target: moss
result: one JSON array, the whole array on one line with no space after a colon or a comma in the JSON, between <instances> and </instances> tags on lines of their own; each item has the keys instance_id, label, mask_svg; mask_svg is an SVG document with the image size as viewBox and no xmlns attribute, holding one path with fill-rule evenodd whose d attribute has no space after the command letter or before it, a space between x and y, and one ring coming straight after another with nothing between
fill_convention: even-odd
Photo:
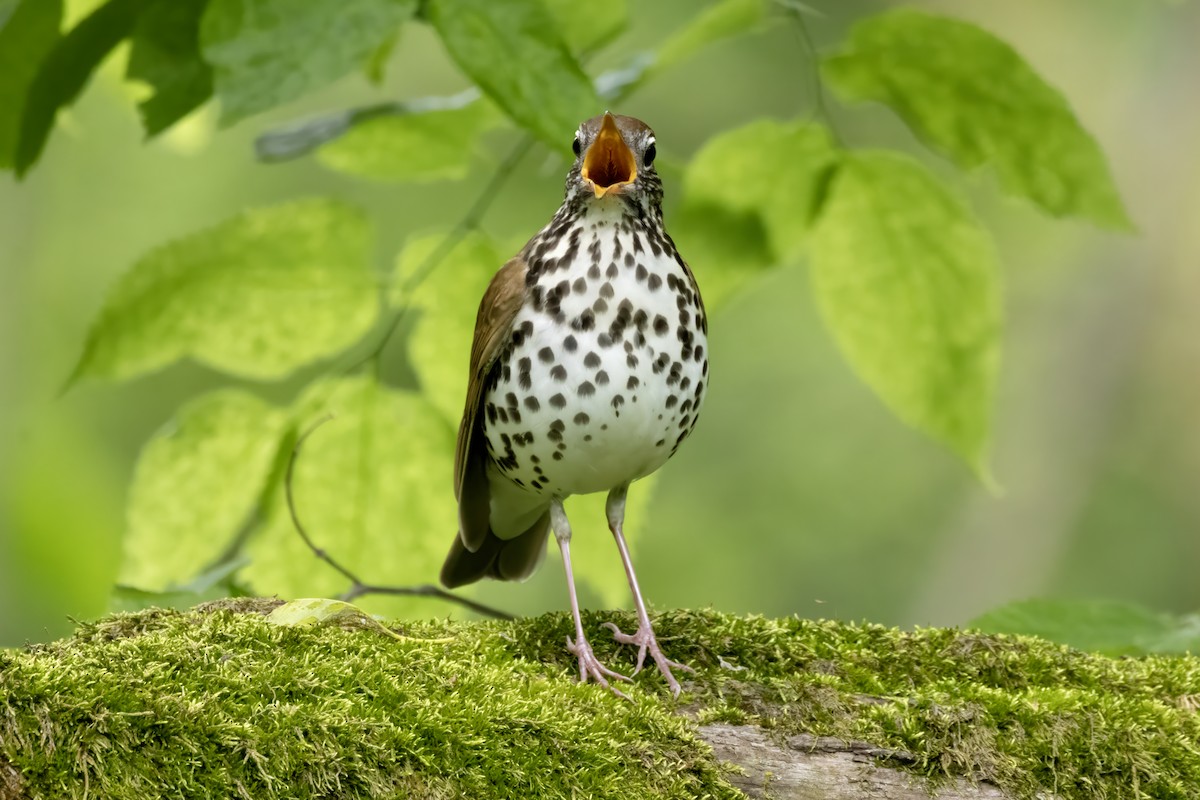
<instances>
[{"instance_id":1,"label":"moss","mask_svg":"<svg viewBox=\"0 0 1200 800\"><path fill-rule=\"evenodd\" d=\"M1021 798L1052 791L1064 798L1200 798L1200 725L1194 706L1200 691L1200 658L1106 659L1035 640L940 630L905 632L869 625L737 617L708 612L669 612L659 617L658 630L670 654L699 670L678 704L671 700L656 673L642 673L627 703L594 686L578 686L564 642L571 625L564 614L514 622L404 624L400 641L361 626L279 627L265 621L271 601L240 601L236 608L218 603L184 613L158 610L115 616L81 627L72 639L0 655L0 773L6 760L19 772L25 797L141 797L152 796L509 798L514 797L739 798L695 730L695 719L760 724L782 736L804 732L863 741L904 753L904 767L936 780L959 775L988 778ZM607 612L587 619L599 656L616 666L631 657L610 644L601 620L633 621Z\"/></svg>"}]
</instances>

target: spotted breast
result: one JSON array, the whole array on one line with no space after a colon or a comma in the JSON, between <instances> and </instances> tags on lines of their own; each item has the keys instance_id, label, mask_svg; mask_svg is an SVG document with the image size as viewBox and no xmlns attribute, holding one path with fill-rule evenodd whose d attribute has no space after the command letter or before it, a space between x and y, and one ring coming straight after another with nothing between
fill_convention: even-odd
<instances>
[{"instance_id":1,"label":"spotted breast","mask_svg":"<svg viewBox=\"0 0 1200 800\"><path fill-rule=\"evenodd\" d=\"M485 395L483 429L495 469L534 497L600 492L652 473L664 464L693 429L702 404L708 368L705 312L693 277L660 227L627 216L621 202L591 205L570 228L553 221L531 244L526 255L531 302L515 318L510 347L504 349Z\"/></svg>"}]
</instances>

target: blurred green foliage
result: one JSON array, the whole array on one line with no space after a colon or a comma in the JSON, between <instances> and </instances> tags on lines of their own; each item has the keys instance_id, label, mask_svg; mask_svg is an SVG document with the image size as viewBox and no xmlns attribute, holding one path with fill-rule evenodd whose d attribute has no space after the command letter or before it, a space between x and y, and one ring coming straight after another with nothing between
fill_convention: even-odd
<instances>
[{"instance_id":1,"label":"blurred green foliage","mask_svg":"<svg viewBox=\"0 0 1200 800\"><path fill-rule=\"evenodd\" d=\"M1131 598L1186 612L1200 601L1178 554L1194 553L1200 513L1179 474L1200 462L1200 428L1175 405L1140 434L1121 412L1176 374L1133 355L1150 338L1146 268L1174 257L1160 225L1144 224L1146 245L1042 220L920 150L918 139L963 169L991 166L1005 191L1046 212L1123 230L1131 225L1112 178L1137 170L1137 160L1110 168L1094 136L1063 98L1085 96L1086 119L1122 119L1036 40L1008 45L986 27L1017 34L1030 19L1066 34L1088 19L1094 41L1111 41L1133 16L1149 29L1121 63L1137 86L1144 52L1170 34L1154 25L1188 9L975 10L984 27L929 12L841 4L812 17L792 4L739 0L638 11L607 3L358 0L285 7L276 0L70 3L61 37L56 4L21 0L0 15L1 88L0 164L26 173L44 148L57 108L72 102L94 69L96 88L59 117L60 132L24 184L0 183L0 290L4 427L0 441L0 642L62 631L64 616L222 591L330 596L348 587L296 537L284 505L282 475L297 434L333 412L307 443L294 480L298 509L318 544L376 585L431 581L455 526L449 467L476 303L490 274L553 213L574 125L607 106L644 117L658 130L668 197L668 226L697 273L714 317L714 387L699 433L663 477L639 483L627 523L654 602L754 611L872 617L885 622L960 622L1001 601L1058 590ZM1165 447L1168 457L1143 461L1139 479L1154 485L1155 564L1126 586L1120 557L1092 573L1093 555L1141 546L1123 534L1130 502L1100 516L1090 510L1107 494L1105 444ZM585 600L615 606L625 592L596 497L571 501ZM560 606L561 576L546 568L527 587L475 586L474 595L518 612ZM940 441L1007 489L991 495L941 453L890 420L846 370L847 364L900 419ZM129 53L126 76L150 87L138 96L148 147L136 144L127 87L112 70ZM428 600L369 599L367 607L395 614L445 613ZM909 131L876 108L840 108L826 93L821 76L845 99L888 104ZM248 162L252 133L265 157L316 156L282 165ZM70 392L54 399L94 316ZM996 230L1009 291L1002 295L997 248L977 212ZM1019 53L1027 43L1056 77L1048 79ZM131 379L137 387L106 388L84 378ZM1191 308L1176 295L1168 316ZM1002 343L1011 372L998 373Z\"/></svg>"}]
</instances>

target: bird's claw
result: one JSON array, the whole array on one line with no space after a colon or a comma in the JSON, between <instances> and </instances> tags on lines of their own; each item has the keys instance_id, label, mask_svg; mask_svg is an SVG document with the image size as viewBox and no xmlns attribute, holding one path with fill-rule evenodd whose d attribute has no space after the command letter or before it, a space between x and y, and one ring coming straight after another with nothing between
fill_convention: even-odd
<instances>
[{"instance_id":1,"label":"bird's claw","mask_svg":"<svg viewBox=\"0 0 1200 800\"><path fill-rule=\"evenodd\" d=\"M617 625L609 621L602 624L611 630L615 641L622 644L635 645L639 648L634 674L638 673L643 668L646 654L650 654L661 674L665 677L674 697L678 697L681 691L681 686L671 671L677 669L695 675L695 670L689 666L667 658L659 646L652 628L648 625L640 625L635 634L627 634L621 631Z\"/></svg>"},{"instance_id":2,"label":"bird's claw","mask_svg":"<svg viewBox=\"0 0 1200 800\"><path fill-rule=\"evenodd\" d=\"M568 636L566 642L568 651L577 657L579 665L581 683L586 683L591 679L623 699L629 700L630 698L614 686L610 684L609 679L628 682L632 682L630 677L610 669L601 663L595 655L590 644L586 639L581 637L578 645Z\"/></svg>"}]
</instances>

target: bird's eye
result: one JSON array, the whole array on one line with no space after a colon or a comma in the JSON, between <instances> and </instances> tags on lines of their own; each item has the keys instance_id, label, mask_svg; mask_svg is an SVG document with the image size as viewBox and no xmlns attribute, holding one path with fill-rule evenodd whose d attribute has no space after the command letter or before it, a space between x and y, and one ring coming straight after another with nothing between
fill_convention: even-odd
<instances>
[{"instance_id":1,"label":"bird's eye","mask_svg":"<svg viewBox=\"0 0 1200 800\"><path fill-rule=\"evenodd\" d=\"M580 156L582 148L581 140L578 134L577 134L573 141L572 148L575 156Z\"/></svg>"},{"instance_id":2,"label":"bird's eye","mask_svg":"<svg viewBox=\"0 0 1200 800\"><path fill-rule=\"evenodd\" d=\"M656 156L656 146L654 142L651 142L644 154L644 166L648 168L651 166Z\"/></svg>"}]
</instances>

